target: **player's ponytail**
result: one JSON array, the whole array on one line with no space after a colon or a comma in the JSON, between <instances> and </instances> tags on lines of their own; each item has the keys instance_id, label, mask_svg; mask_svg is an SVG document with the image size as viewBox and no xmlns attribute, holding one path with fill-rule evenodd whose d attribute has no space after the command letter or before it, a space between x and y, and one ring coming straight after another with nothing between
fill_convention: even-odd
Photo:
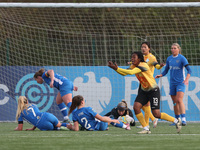
<instances>
[{"instance_id":1,"label":"player's ponytail","mask_svg":"<svg viewBox=\"0 0 200 150\"><path fill-rule=\"evenodd\" d=\"M18 99L18 106L16 114L16 119L18 122L18 119L21 113L24 109L27 109L28 99L24 96L20 96Z\"/></svg>"},{"instance_id":2,"label":"player's ponytail","mask_svg":"<svg viewBox=\"0 0 200 150\"><path fill-rule=\"evenodd\" d=\"M75 96L74 96L72 100L72 104L69 111L69 116L75 108L81 105L81 103L84 99L83 96L79 95Z\"/></svg>"}]
</instances>

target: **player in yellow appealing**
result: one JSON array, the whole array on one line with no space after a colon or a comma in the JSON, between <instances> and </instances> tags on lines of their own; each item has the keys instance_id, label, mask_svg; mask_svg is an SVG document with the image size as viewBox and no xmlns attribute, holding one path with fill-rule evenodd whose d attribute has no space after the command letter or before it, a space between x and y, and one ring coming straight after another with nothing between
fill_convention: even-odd
<instances>
[{"instance_id":1,"label":"player in yellow appealing","mask_svg":"<svg viewBox=\"0 0 200 150\"><path fill-rule=\"evenodd\" d=\"M159 64L157 61L156 57L150 52L151 46L150 48L150 43L146 41L144 42L142 42L141 47L141 52L142 52L144 57L144 61L147 62L148 65L152 73L154 74L154 72L155 68L159 70L160 69L164 66L164 63ZM150 104L150 100L147 104L142 107L143 112L144 110L145 116L145 120L148 126L149 124L149 118L151 119L153 123L153 125L154 129L157 125L158 119L153 116L151 112ZM144 128L141 126L137 126L137 128ZM139 87L139 91L141 88L141 84Z\"/></svg>"},{"instance_id":2,"label":"player in yellow appealing","mask_svg":"<svg viewBox=\"0 0 200 150\"><path fill-rule=\"evenodd\" d=\"M143 131L137 132L140 134L147 134L151 133L147 124L141 111L141 108L149 102L150 100L152 112L155 117L158 118L172 122L176 124L177 132L179 133L181 129L181 120L168 115L168 114L162 112L161 114L160 109L160 90L153 76L153 74L148 65L144 60L143 54L140 52L133 52L132 55L131 61L132 63L129 69L125 69L119 68L117 64L113 64L112 60L108 62L108 66L113 69L118 73L124 76L127 75L131 75L135 74L141 85L141 89L138 92L138 94L135 100L133 108L136 116L139 121L143 127Z\"/></svg>"}]
</instances>

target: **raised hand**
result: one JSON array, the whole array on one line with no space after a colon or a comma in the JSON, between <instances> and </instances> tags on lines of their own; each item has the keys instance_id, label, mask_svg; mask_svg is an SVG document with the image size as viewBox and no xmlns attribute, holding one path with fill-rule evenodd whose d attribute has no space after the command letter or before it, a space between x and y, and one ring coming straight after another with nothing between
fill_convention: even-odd
<instances>
[{"instance_id":1,"label":"raised hand","mask_svg":"<svg viewBox=\"0 0 200 150\"><path fill-rule=\"evenodd\" d=\"M115 62L114 65L112 61L109 61L108 64L109 67L115 70L119 69L118 68L118 66Z\"/></svg>"},{"instance_id":2,"label":"raised hand","mask_svg":"<svg viewBox=\"0 0 200 150\"><path fill-rule=\"evenodd\" d=\"M160 64L161 68L162 67L166 65L163 63Z\"/></svg>"}]
</instances>

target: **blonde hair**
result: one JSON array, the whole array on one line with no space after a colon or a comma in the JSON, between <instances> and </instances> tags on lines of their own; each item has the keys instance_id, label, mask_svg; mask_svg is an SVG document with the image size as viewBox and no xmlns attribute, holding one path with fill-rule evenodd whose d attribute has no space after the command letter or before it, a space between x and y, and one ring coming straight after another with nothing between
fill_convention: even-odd
<instances>
[{"instance_id":1,"label":"blonde hair","mask_svg":"<svg viewBox=\"0 0 200 150\"><path fill-rule=\"evenodd\" d=\"M180 55L181 53L181 48L179 44L177 43L173 43L172 46L176 46L179 50Z\"/></svg>"},{"instance_id":2,"label":"blonde hair","mask_svg":"<svg viewBox=\"0 0 200 150\"><path fill-rule=\"evenodd\" d=\"M20 96L18 99L18 106L16 114L16 118L17 122L19 117L20 117L22 111L25 109L27 110L28 106L29 106L28 103L28 99L24 96Z\"/></svg>"}]
</instances>

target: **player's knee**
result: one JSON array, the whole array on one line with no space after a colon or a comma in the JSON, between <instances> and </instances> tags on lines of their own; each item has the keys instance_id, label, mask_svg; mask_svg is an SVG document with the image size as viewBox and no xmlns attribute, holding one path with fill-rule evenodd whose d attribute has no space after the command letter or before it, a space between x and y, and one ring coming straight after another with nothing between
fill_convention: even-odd
<instances>
[{"instance_id":1,"label":"player's knee","mask_svg":"<svg viewBox=\"0 0 200 150\"><path fill-rule=\"evenodd\" d=\"M136 114L140 113L141 109L140 111L141 108L140 108L135 105L133 107L135 114Z\"/></svg>"},{"instance_id":2,"label":"player's knee","mask_svg":"<svg viewBox=\"0 0 200 150\"><path fill-rule=\"evenodd\" d=\"M157 118L160 118L161 116L161 115L160 111L155 110L153 111L152 109L153 116Z\"/></svg>"}]
</instances>

